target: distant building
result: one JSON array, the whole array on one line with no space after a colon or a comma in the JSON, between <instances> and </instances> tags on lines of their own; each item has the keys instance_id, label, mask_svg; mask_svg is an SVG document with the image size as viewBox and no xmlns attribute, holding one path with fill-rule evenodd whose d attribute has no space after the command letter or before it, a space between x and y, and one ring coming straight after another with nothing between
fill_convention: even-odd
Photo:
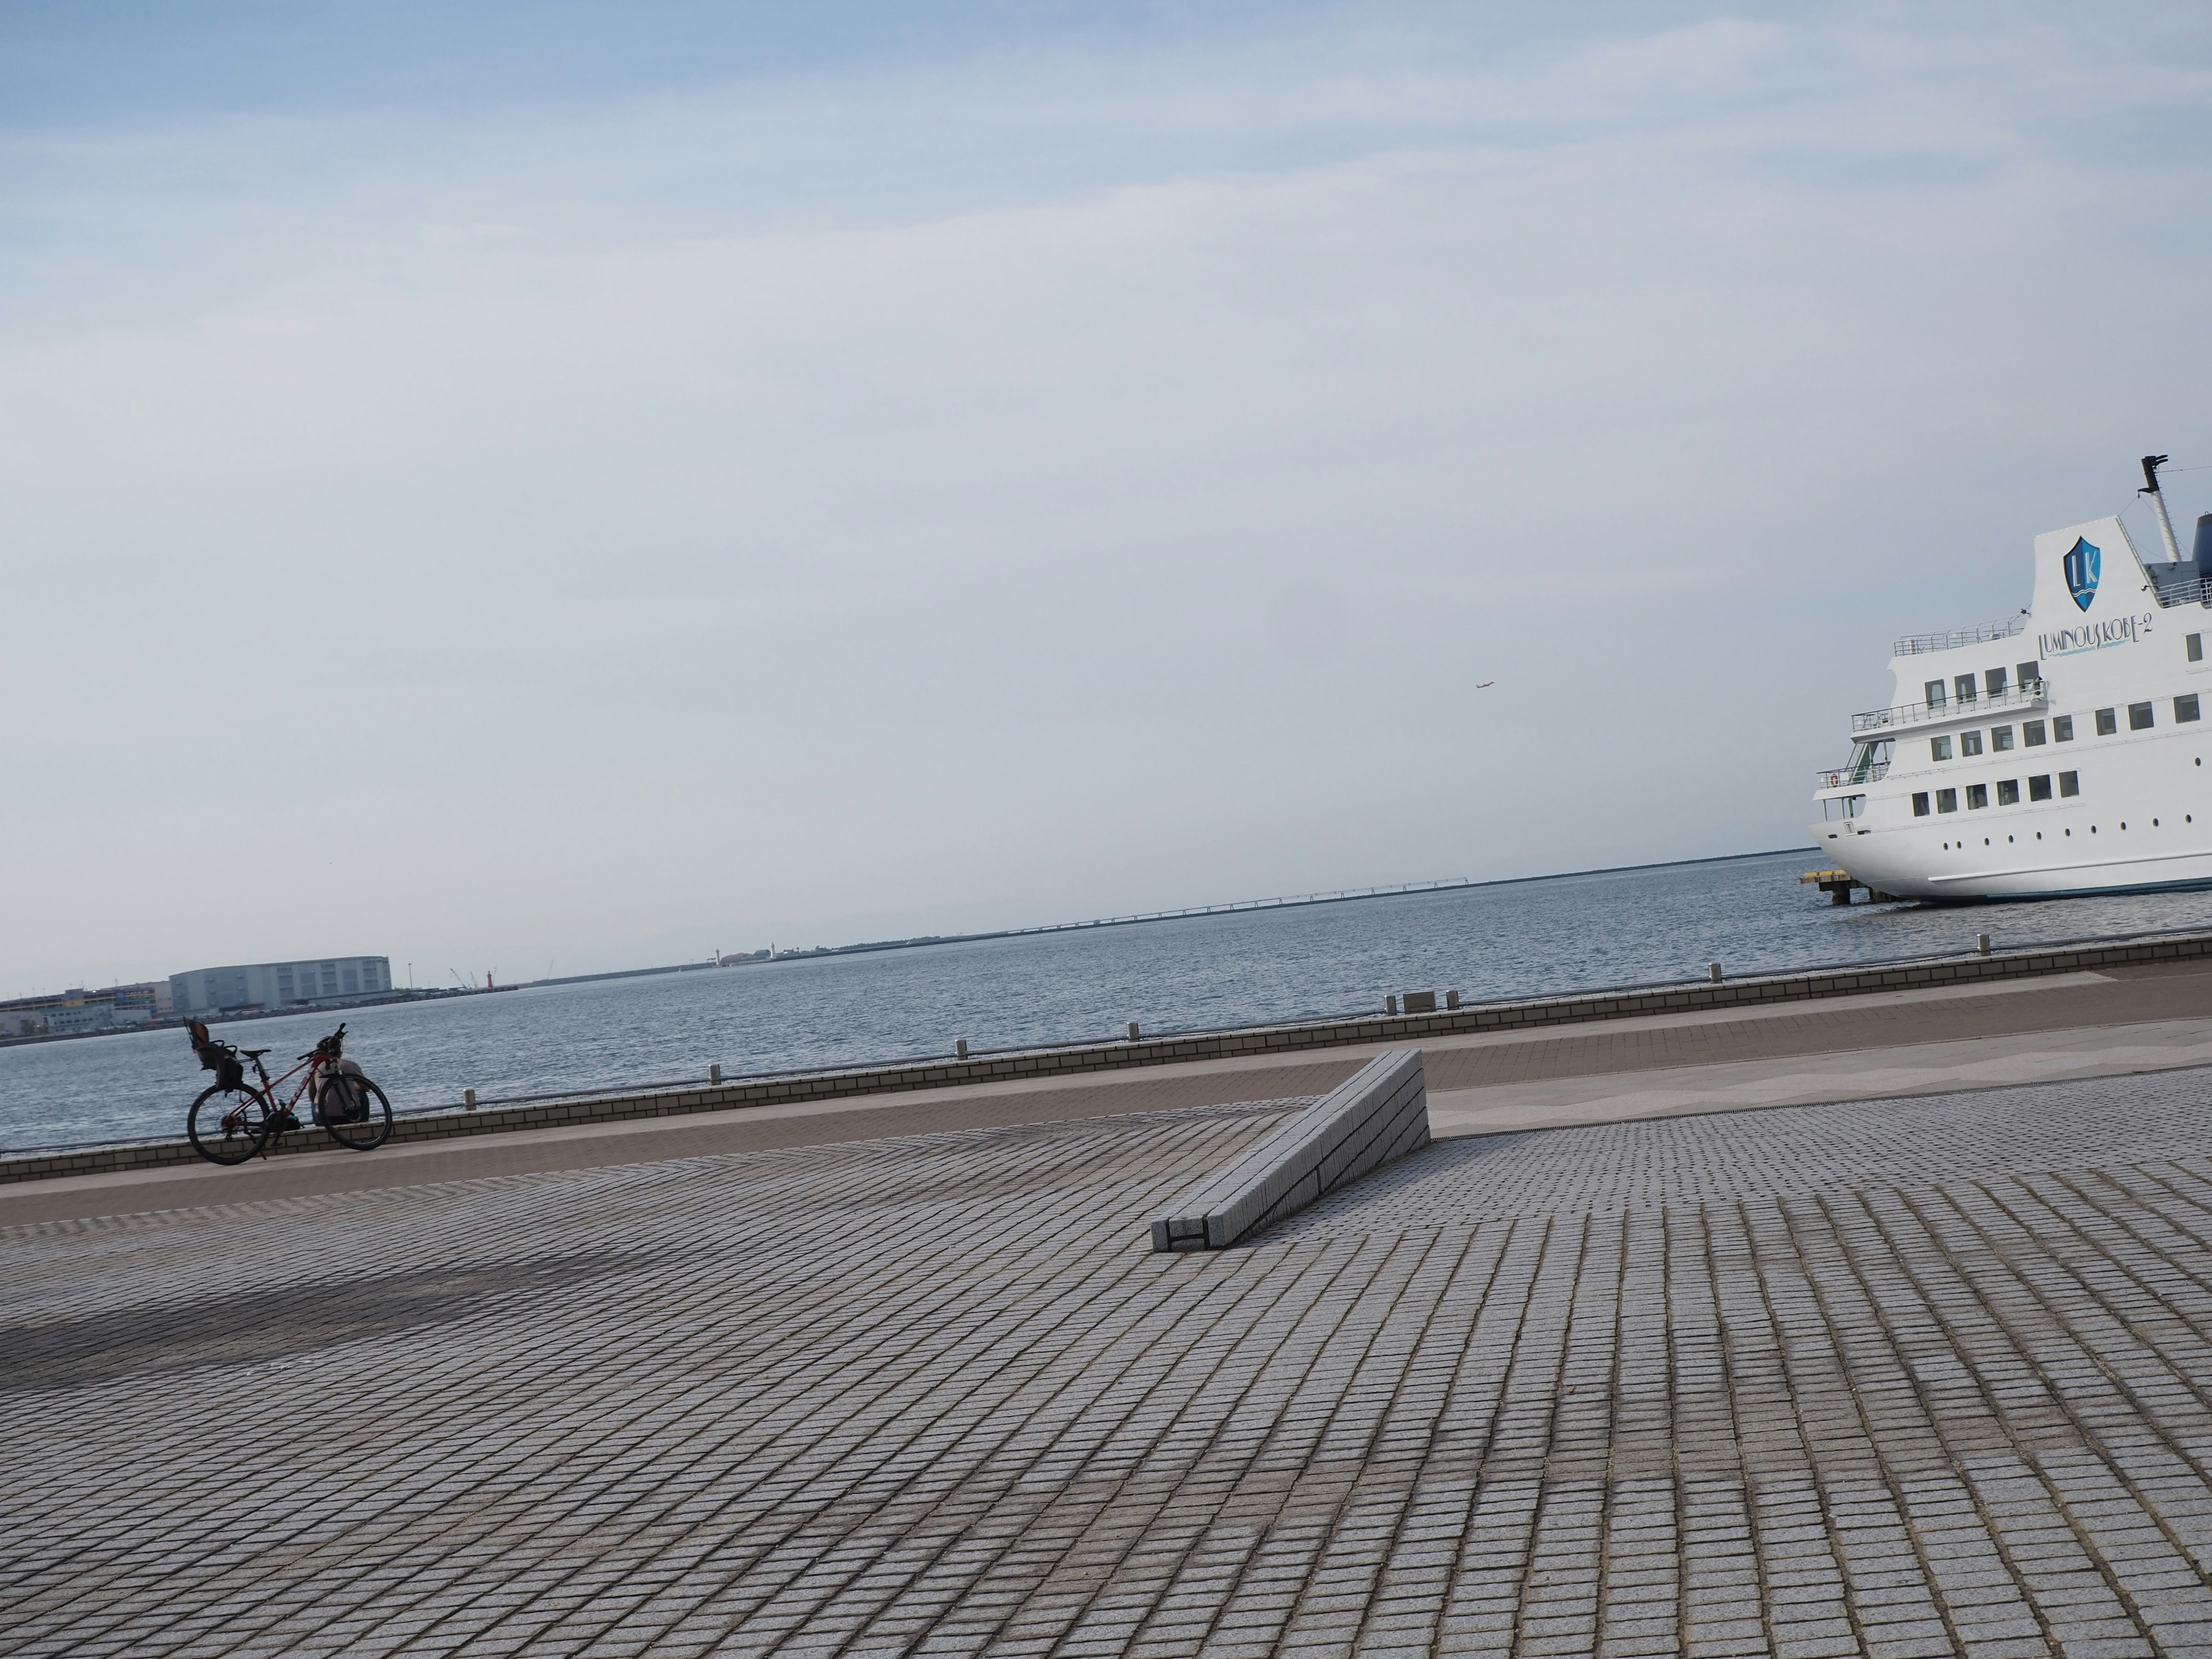
<instances>
[{"instance_id":1,"label":"distant building","mask_svg":"<svg viewBox=\"0 0 2212 1659\"><path fill-rule=\"evenodd\" d=\"M76 988L47 995L0 1001L0 1038L64 1035L145 1024L170 1012L171 987L166 982L143 982L95 990Z\"/></svg>"},{"instance_id":2,"label":"distant building","mask_svg":"<svg viewBox=\"0 0 2212 1659\"><path fill-rule=\"evenodd\" d=\"M364 957L209 968L171 975L168 993L178 1014L198 1014L252 1008L271 1009L316 1004L386 993L392 989L388 957Z\"/></svg>"}]
</instances>

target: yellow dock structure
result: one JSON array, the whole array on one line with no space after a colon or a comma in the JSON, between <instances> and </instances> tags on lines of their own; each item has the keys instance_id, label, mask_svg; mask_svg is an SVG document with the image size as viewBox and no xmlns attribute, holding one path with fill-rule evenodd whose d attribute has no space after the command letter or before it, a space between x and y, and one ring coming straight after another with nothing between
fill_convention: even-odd
<instances>
[{"instance_id":1,"label":"yellow dock structure","mask_svg":"<svg viewBox=\"0 0 2212 1659\"><path fill-rule=\"evenodd\" d=\"M1845 871L1839 869L1810 871L1801 875L1800 883L1815 884L1831 896L1832 902L1837 905L1847 905L1851 902L1850 895L1853 888L1866 888L1869 902L1897 902L1893 896L1875 890L1856 880Z\"/></svg>"}]
</instances>

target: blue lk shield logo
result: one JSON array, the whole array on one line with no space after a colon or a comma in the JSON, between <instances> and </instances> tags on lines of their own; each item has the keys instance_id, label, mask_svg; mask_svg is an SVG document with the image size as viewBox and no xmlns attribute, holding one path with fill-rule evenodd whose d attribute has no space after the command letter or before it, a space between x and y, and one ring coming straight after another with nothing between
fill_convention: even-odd
<instances>
[{"instance_id":1,"label":"blue lk shield logo","mask_svg":"<svg viewBox=\"0 0 2212 1659\"><path fill-rule=\"evenodd\" d=\"M2100 549L2078 538L2073 547L2063 557L2063 568L2069 590L2079 609L2087 611L2094 599L2100 580L2101 562Z\"/></svg>"}]
</instances>

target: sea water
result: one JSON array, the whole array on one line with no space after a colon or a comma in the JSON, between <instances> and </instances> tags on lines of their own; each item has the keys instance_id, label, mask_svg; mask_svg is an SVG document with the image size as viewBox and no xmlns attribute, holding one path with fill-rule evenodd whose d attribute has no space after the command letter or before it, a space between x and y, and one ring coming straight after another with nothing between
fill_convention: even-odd
<instances>
[{"instance_id":1,"label":"sea water","mask_svg":"<svg viewBox=\"0 0 2212 1659\"><path fill-rule=\"evenodd\" d=\"M946 1055L964 1037L972 1051L1117 1038L1133 1019L1147 1035L1376 1012L1394 993L1457 990L1470 1001L1705 978L1709 962L1735 975L1968 951L1988 932L1999 947L2212 924L2212 893L2137 895L1956 907L1859 904L1842 908L1796 878L1814 860L1792 851L1753 857L1557 877L1448 891L504 992L214 1024L217 1035L286 1064L344 1018L347 1049L403 1112L454 1104L471 1088L483 1100L702 1079L718 1063L726 1077ZM0 1048L0 1146L11 1151L176 1135L192 1097L210 1081L174 1028Z\"/></svg>"}]
</instances>

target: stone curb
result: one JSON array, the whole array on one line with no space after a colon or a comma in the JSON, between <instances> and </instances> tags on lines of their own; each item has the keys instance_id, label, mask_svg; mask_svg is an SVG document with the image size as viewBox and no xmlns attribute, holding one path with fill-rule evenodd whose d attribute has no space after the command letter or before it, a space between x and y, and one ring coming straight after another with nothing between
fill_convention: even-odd
<instances>
[{"instance_id":1,"label":"stone curb","mask_svg":"<svg viewBox=\"0 0 2212 1659\"><path fill-rule=\"evenodd\" d=\"M1824 971L1474 1006L1454 1011L1189 1034L1152 1039L826 1072L693 1087L400 1117L393 1142L622 1121L773 1104L806 1103L1217 1059L1281 1054L1463 1034L1539 1028L1656 1014L1801 1001L2212 957L2212 931L2130 943L2091 944L1904 964L1875 964ZM190 1164L198 1160L188 1142L181 1139L0 1158L0 1183ZM329 1149L333 1144L318 1129L283 1136L275 1153Z\"/></svg>"},{"instance_id":2,"label":"stone curb","mask_svg":"<svg viewBox=\"0 0 2212 1659\"><path fill-rule=\"evenodd\" d=\"M1226 1248L1306 1207L1329 1192L1429 1143L1423 1055L1419 1049L1400 1049L1380 1055L1330 1094L1300 1110L1209 1179L1172 1211L1150 1222L1152 1249L1157 1252Z\"/></svg>"}]
</instances>

